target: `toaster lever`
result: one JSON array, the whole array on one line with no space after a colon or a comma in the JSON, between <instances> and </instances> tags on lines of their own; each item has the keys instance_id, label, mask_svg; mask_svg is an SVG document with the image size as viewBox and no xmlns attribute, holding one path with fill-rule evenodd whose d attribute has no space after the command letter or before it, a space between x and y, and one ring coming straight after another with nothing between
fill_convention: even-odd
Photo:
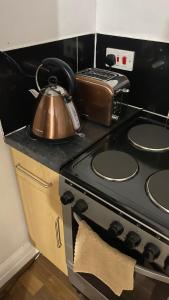
<instances>
[{"instance_id":1,"label":"toaster lever","mask_svg":"<svg viewBox=\"0 0 169 300\"><path fill-rule=\"evenodd\" d=\"M129 89L125 88L123 88L122 91L124 93L129 93L131 91Z\"/></svg>"},{"instance_id":2,"label":"toaster lever","mask_svg":"<svg viewBox=\"0 0 169 300\"><path fill-rule=\"evenodd\" d=\"M118 115L112 114L112 120L118 121L119 117Z\"/></svg>"},{"instance_id":3,"label":"toaster lever","mask_svg":"<svg viewBox=\"0 0 169 300\"><path fill-rule=\"evenodd\" d=\"M123 89L118 89L116 92L116 94L123 93L129 93L131 91L127 88L121 88Z\"/></svg>"}]
</instances>

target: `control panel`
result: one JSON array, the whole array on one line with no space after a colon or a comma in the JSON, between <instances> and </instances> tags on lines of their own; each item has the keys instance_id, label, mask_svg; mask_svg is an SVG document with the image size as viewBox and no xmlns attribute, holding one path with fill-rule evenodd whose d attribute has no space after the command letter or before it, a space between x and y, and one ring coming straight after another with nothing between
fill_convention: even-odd
<instances>
[{"instance_id":1,"label":"control panel","mask_svg":"<svg viewBox=\"0 0 169 300\"><path fill-rule=\"evenodd\" d=\"M120 49L110 48L106 48L106 55L105 66L128 71L132 71L133 69L134 64L134 60L135 52L133 51L124 50Z\"/></svg>"}]
</instances>

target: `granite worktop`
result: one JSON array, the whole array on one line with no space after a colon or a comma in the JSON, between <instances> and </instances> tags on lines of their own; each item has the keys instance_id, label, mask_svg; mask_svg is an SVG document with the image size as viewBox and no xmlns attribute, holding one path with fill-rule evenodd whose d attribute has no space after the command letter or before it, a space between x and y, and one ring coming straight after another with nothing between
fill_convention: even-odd
<instances>
[{"instance_id":1,"label":"granite worktop","mask_svg":"<svg viewBox=\"0 0 169 300\"><path fill-rule=\"evenodd\" d=\"M74 159L94 144L101 139L116 127L125 122L129 118L133 116L137 112L133 109L127 109L125 115L119 121L114 123L111 127L108 128L104 126L96 124L92 122L88 121L82 121L81 134L74 137L66 143L62 144L58 144L36 139L34 139L30 136L28 126L20 129L5 136L5 142L12 147L18 150L51 169L57 172L68 162Z\"/></svg>"}]
</instances>

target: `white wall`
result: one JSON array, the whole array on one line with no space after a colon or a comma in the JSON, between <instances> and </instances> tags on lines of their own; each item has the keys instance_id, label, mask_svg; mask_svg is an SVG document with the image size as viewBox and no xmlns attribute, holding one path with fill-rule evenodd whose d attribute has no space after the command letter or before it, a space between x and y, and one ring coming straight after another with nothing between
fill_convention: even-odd
<instances>
[{"instance_id":1,"label":"white wall","mask_svg":"<svg viewBox=\"0 0 169 300\"><path fill-rule=\"evenodd\" d=\"M1 128L0 126L0 287L8 280L35 254L35 250L31 245L29 241L22 208L13 168L8 146L4 143Z\"/></svg>"},{"instance_id":2,"label":"white wall","mask_svg":"<svg viewBox=\"0 0 169 300\"><path fill-rule=\"evenodd\" d=\"M12 0L0 0L0 50L8 50L47 42L85 34L95 32L96 16L96 0L87 0L83 1L75 0Z\"/></svg>"},{"instance_id":3,"label":"white wall","mask_svg":"<svg viewBox=\"0 0 169 300\"><path fill-rule=\"evenodd\" d=\"M133 0L97 0L97 12L96 31L99 33L128 37L158 41L169 42L169 0L143 0L139 1Z\"/></svg>"},{"instance_id":4,"label":"white wall","mask_svg":"<svg viewBox=\"0 0 169 300\"><path fill-rule=\"evenodd\" d=\"M87 0L83 1L75 0L28 0L0 0L0 10L1 14L0 21L0 50L6 50L53 41L66 38L95 32L107 34L131 37L136 38L169 42L169 0L143 0L139 1L131 0Z\"/></svg>"},{"instance_id":5,"label":"white wall","mask_svg":"<svg viewBox=\"0 0 169 300\"><path fill-rule=\"evenodd\" d=\"M84 0L86 1L73 0L0 0L0 49L1 51L19 48L32 45L53 41L95 32L96 16L96 0ZM36 252L34 248L30 244L27 232L23 213L17 186L13 168L8 147L4 143L0 126L0 287L16 273Z\"/></svg>"}]
</instances>

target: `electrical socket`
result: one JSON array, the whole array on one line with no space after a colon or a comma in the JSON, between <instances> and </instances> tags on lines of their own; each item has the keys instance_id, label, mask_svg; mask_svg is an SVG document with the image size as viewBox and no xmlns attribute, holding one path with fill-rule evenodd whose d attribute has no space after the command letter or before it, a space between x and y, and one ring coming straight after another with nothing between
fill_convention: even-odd
<instances>
[{"instance_id":1,"label":"electrical socket","mask_svg":"<svg viewBox=\"0 0 169 300\"><path fill-rule=\"evenodd\" d=\"M118 69L129 71L133 71L133 69L135 53L134 51L129 51L120 49L110 48L106 48L106 57L109 54L113 54L115 56L116 60L116 64L115 64L111 67Z\"/></svg>"}]
</instances>

